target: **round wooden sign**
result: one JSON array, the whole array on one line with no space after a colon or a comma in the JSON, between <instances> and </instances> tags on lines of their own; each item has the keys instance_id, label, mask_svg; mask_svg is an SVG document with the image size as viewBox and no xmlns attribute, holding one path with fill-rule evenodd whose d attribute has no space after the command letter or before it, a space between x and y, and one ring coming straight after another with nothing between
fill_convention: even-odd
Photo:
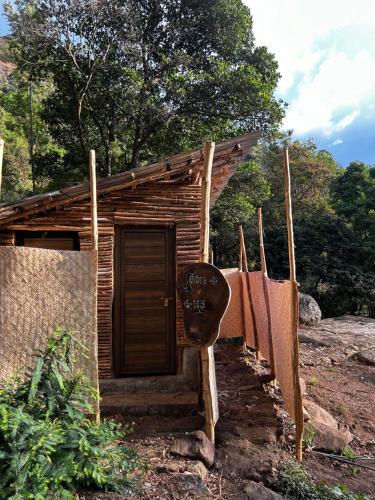
<instances>
[{"instance_id":1,"label":"round wooden sign","mask_svg":"<svg viewBox=\"0 0 375 500\"><path fill-rule=\"evenodd\" d=\"M220 324L229 303L231 291L229 285L220 270L208 263L196 263L185 266L179 274L178 279L177 287L182 307L185 330L186 337L195 345L202 347L212 345L216 340L219 334L220 328Z\"/></svg>"}]
</instances>

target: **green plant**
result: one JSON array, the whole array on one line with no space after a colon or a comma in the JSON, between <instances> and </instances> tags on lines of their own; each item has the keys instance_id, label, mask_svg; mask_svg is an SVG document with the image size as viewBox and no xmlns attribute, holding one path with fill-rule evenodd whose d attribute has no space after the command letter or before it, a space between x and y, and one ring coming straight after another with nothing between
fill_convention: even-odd
<instances>
[{"instance_id":1,"label":"green plant","mask_svg":"<svg viewBox=\"0 0 375 500\"><path fill-rule=\"evenodd\" d=\"M134 487L137 476L137 472L142 464L134 451L124 446L122 442L128 429L122 431L118 423L104 420L99 424L87 417L93 412L90 402L99 397L83 375L74 368L74 352L78 345L77 340L67 331L57 330L49 340L46 354L37 354L34 370L26 382L10 381L0 387L0 497L15 499L74 499L74 491L83 488L105 490L127 493Z\"/></svg>"},{"instance_id":2,"label":"green plant","mask_svg":"<svg viewBox=\"0 0 375 500\"><path fill-rule=\"evenodd\" d=\"M341 455L347 458L355 459L357 456L357 455L350 447L346 447L341 450Z\"/></svg>"},{"instance_id":3,"label":"green plant","mask_svg":"<svg viewBox=\"0 0 375 500\"><path fill-rule=\"evenodd\" d=\"M311 450L313 446L313 441L315 434L315 432L313 426L311 422L309 422L305 427L303 439L303 444L304 448Z\"/></svg>"},{"instance_id":4,"label":"green plant","mask_svg":"<svg viewBox=\"0 0 375 500\"><path fill-rule=\"evenodd\" d=\"M314 386L318 385L318 380L316 376L312 376L310 381L310 385Z\"/></svg>"},{"instance_id":5,"label":"green plant","mask_svg":"<svg viewBox=\"0 0 375 500\"><path fill-rule=\"evenodd\" d=\"M296 465L292 463L286 465L281 470L275 483L274 487L284 495L287 500L366 500L366 496L350 492L346 486L342 485L338 485L334 487L330 487L324 483L320 483L314 482L305 470L302 465Z\"/></svg>"}]
</instances>

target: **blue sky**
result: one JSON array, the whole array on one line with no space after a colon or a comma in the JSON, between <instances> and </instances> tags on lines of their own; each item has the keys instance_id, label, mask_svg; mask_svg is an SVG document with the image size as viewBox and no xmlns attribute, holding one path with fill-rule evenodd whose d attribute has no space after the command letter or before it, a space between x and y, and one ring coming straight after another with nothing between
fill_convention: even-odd
<instances>
[{"instance_id":1,"label":"blue sky","mask_svg":"<svg viewBox=\"0 0 375 500\"><path fill-rule=\"evenodd\" d=\"M343 166L355 159L375 165L375 0L267 0L242 0L251 8L257 45L265 45L275 54L282 75L277 94L289 103L284 128L293 129L296 138L315 138L320 148L329 150ZM0 35L7 34L8 28L5 19L0 16Z\"/></svg>"},{"instance_id":2,"label":"blue sky","mask_svg":"<svg viewBox=\"0 0 375 500\"><path fill-rule=\"evenodd\" d=\"M284 128L293 129L296 137L311 137L317 140L319 147L331 151L342 165L346 165L353 159L375 164L375 0L278 0L243 0L251 9L257 45L267 46L276 56L282 76L277 94L289 103Z\"/></svg>"},{"instance_id":3,"label":"blue sky","mask_svg":"<svg viewBox=\"0 0 375 500\"><path fill-rule=\"evenodd\" d=\"M0 36L7 34L9 28L8 27L6 20L4 19L3 12L3 6L5 2L2 0L0 0L1 11L0 22Z\"/></svg>"}]
</instances>

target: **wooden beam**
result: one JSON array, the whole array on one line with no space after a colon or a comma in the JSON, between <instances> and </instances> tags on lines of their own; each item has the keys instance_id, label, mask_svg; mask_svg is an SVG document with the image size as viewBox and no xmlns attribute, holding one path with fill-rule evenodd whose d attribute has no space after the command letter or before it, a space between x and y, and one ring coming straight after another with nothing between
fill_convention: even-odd
<instances>
[{"instance_id":1,"label":"wooden beam","mask_svg":"<svg viewBox=\"0 0 375 500\"><path fill-rule=\"evenodd\" d=\"M66 231L79 232L83 230L85 226L80 226L58 225L48 225L26 224L14 224L12 225L0 226L0 230L13 230L18 231L16 230L29 231Z\"/></svg>"},{"instance_id":2,"label":"wooden beam","mask_svg":"<svg viewBox=\"0 0 375 500\"><path fill-rule=\"evenodd\" d=\"M2 139L0 139L0 202L2 198L2 174L3 160L4 144L4 140Z\"/></svg>"},{"instance_id":3,"label":"wooden beam","mask_svg":"<svg viewBox=\"0 0 375 500\"><path fill-rule=\"evenodd\" d=\"M296 431L296 458L300 463L302 460L302 452L304 425L302 399L299 377L299 354L298 333L299 311L299 299L298 284L296 280L296 271L293 226L291 188L290 170L288 150L287 147L284 151L284 181L285 203L288 238L288 251L289 257L290 279L292 286L292 318L293 322L292 331L293 339L292 358L293 374L294 396L295 417Z\"/></svg>"},{"instance_id":4,"label":"wooden beam","mask_svg":"<svg viewBox=\"0 0 375 500\"><path fill-rule=\"evenodd\" d=\"M213 353L213 346L208 347L203 347L200 352L201 356L203 391L203 396L205 408L205 428L207 437L214 443L215 441L215 423L214 406L217 399L215 371L215 367ZM207 142L205 147L204 162L202 177L201 223L200 238L200 262L208 262L209 256L209 228L210 220L209 215L210 203L211 181L212 169L215 146L215 142Z\"/></svg>"}]
</instances>

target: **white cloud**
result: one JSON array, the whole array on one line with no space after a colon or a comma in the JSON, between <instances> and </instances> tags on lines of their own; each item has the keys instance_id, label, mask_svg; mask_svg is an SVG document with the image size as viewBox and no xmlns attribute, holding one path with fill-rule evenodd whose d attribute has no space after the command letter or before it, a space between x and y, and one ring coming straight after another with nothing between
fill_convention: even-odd
<instances>
[{"instance_id":1,"label":"white cloud","mask_svg":"<svg viewBox=\"0 0 375 500\"><path fill-rule=\"evenodd\" d=\"M372 34L375 30L375 2L371 0L358 0L354 2L347 0L276 0L244 0L251 10L257 44L266 45L276 56L282 76L279 86L279 93L290 102L284 127L294 129L298 135L318 130L328 135L347 127L365 111L364 104L371 96L375 97L375 42L371 34L372 42L355 51L351 49L350 39L336 43L336 35L342 33L343 29L354 27L362 33L366 32Z\"/></svg>"},{"instance_id":2,"label":"white cloud","mask_svg":"<svg viewBox=\"0 0 375 500\"><path fill-rule=\"evenodd\" d=\"M343 144L343 140L342 139L338 139L334 141L334 143L333 141L331 145L334 146L340 145Z\"/></svg>"}]
</instances>

